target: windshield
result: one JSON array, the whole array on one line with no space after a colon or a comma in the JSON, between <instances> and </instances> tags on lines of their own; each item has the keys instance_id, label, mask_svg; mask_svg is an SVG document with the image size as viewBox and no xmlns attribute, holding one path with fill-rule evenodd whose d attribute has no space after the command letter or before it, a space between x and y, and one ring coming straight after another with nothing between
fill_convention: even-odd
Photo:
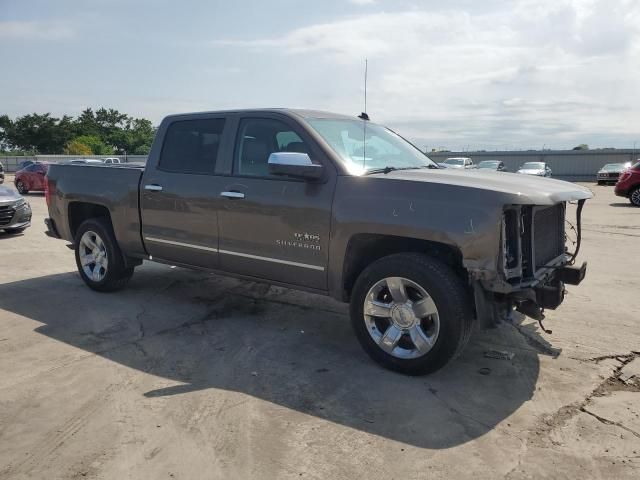
<instances>
[{"instance_id":1,"label":"windshield","mask_svg":"<svg viewBox=\"0 0 640 480\"><path fill-rule=\"evenodd\" d=\"M525 169L534 170L544 169L545 167L544 163L538 162L526 162L526 163L522 165L521 169Z\"/></svg>"},{"instance_id":2,"label":"windshield","mask_svg":"<svg viewBox=\"0 0 640 480\"><path fill-rule=\"evenodd\" d=\"M362 174L369 170L389 167L393 169L408 168L419 168L436 167L435 163L419 150L401 137L388 129L364 120L334 119L309 119L308 123L328 142L331 147L340 157L350 172L354 174Z\"/></svg>"},{"instance_id":3,"label":"windshield","mask_svg":"<svg viewBox=\"0 0 640 480\"><path fill-rule=\"evenodd\" d=\"M602 169L602 170L607 171L611 171L620 170L624 168L624 165L622 164L606 164Z\"/></svg>"},{"instance_id":4,"label":"windshield","mask_svg":"<svg viewBox=\"0 0 640 480\"><path fill-rule=\"evenodd\" d=\"M496 161L483 161L478 164L479 169L480 168L495 168L498 166L498 162Z\"/></svg>"}]
</instances>

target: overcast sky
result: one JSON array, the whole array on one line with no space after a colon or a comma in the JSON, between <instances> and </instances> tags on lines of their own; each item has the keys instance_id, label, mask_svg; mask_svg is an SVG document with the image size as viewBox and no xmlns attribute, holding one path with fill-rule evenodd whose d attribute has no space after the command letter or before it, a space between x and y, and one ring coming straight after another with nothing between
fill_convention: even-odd
<instances>
[{"instance_id":1,"label":"overcast sky","mask_svg":"<svg viewBox=\"0 0 640 480\"><path fill-rule=\"evenodd\" d=\"M0 0L0 112L15 116L36 111L75 115L85 107L111 107L158 122L167 113L249 107L306 107L357 115L363 110L363 59L369 59L368 110L372 120L386 124L425 147L487 149L570 148L582 142L594 147L632 147L640 138L640 0L312 0L231 1L195 0Z\"/></svg>"}]
</instances>

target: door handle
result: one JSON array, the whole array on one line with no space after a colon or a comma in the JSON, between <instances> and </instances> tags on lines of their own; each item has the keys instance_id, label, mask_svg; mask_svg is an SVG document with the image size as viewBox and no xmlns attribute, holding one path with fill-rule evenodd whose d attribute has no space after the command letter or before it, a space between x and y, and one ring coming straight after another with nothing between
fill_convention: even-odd
<instances>
[{"instance_id":1,"label":"door handle","mask_svg":"<svg viewBox=\"0 0 640 480\"><path fill-rule=\"evenodd\" d=\"M144 186L144 189L150 191L162 191L163 189L164 188L160 185L154 184L149 184Z\"/></svg>"},{"instance_id":2,"label":"door handle","mask_svg":"<svg viewBox=\"0 0 640 480\"><path fill-rule=\"evenodd\" d=\"M234 191L224 191L220 193L220 196L231 199L243 199L245 198L245 194L240 192Z\"/></svg>"}]
</instances>

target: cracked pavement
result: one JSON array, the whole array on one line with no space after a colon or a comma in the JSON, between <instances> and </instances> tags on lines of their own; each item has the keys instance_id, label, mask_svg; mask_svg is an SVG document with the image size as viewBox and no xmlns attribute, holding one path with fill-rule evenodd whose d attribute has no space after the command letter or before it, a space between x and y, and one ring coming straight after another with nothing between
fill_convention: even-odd
<instances>
[{"instance_id":1,"label":"cracked pavement","mask_svg":"<svg viewBox=\"0 0 640 480\"><path fill-rule=\"evenodd\" d=\"M640 212L613 195L612 188L590 185L597 195L584 207L584 244L579 259L589 261L587 279L578 287L571 287L559 311L548 311L545 326L554 332L547 336L530 318L476 334L461 358L433 376L412 378L381 370L362 352L349 327L346 306L318 296L176 268L144 263L125 290L110 295L88 291L76 274L72 252L61 242L44 237L42 220L47 212L42 195L28 195L34 210L34 225L21 236L0 236L0 479L45 478L310 478L314 479L393 478L638 478L640 469L640 334L637 303L639 258L636 254ZM514 352L512 360L485 358L487 350Z\"/></svg>"}]
</instances>

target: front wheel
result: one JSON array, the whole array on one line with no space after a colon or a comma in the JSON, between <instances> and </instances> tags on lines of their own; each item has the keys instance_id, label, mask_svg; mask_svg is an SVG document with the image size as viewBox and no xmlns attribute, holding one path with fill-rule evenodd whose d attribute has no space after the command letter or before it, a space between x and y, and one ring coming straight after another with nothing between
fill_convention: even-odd
<instances>
[{"instance_id":1,"label":"front wheel","mask_svg":"<svg viewBox=\"0 0 640 480\"><path fill-rule=\"evenodd\" d=\"M28 188L24 182L20 180L16 182L16 188L19 193L23 195L28 193Z\"/></svg>"},{"instance_id":2,"label":"front wheel","mask_svg":"<svg viewBox=\"0 0 640 480\"><path fill-rule=\"evenodd\" d=\"M631 193L629 197L630 202L636 207L640 207L640 187L636 187Z\"/></svg>"},{"instance_id":3,"label":"front wheel","mask_svg":"<svg viewBox=\"0 0 640 480\"><path fill-rule=\"evenodd\" d=\"M75 255L77 267L81 277L87 286L97 291L104 292L114 291L123 287L129 280L133 274L133 268L125 266L124 260L111 226L105 219L95 218L84 221L78 229L75 239Z\"/></svg>"},{"instance_id":4,"label":"front wheel","mask_svg":"<svg viewBox=\"0 0 640 480\"><path fill-rule=\"evenodd\" d=\"M366 352L377 362L386 368L410 375L421 375L436 371L462 352L469 338L473 321L470 296L461 279L448 266L429 256L411 253L390 255L375 262L362 272L353 289L351 301L351 321L357 337Z\"/></svg>"}]
</instances>

